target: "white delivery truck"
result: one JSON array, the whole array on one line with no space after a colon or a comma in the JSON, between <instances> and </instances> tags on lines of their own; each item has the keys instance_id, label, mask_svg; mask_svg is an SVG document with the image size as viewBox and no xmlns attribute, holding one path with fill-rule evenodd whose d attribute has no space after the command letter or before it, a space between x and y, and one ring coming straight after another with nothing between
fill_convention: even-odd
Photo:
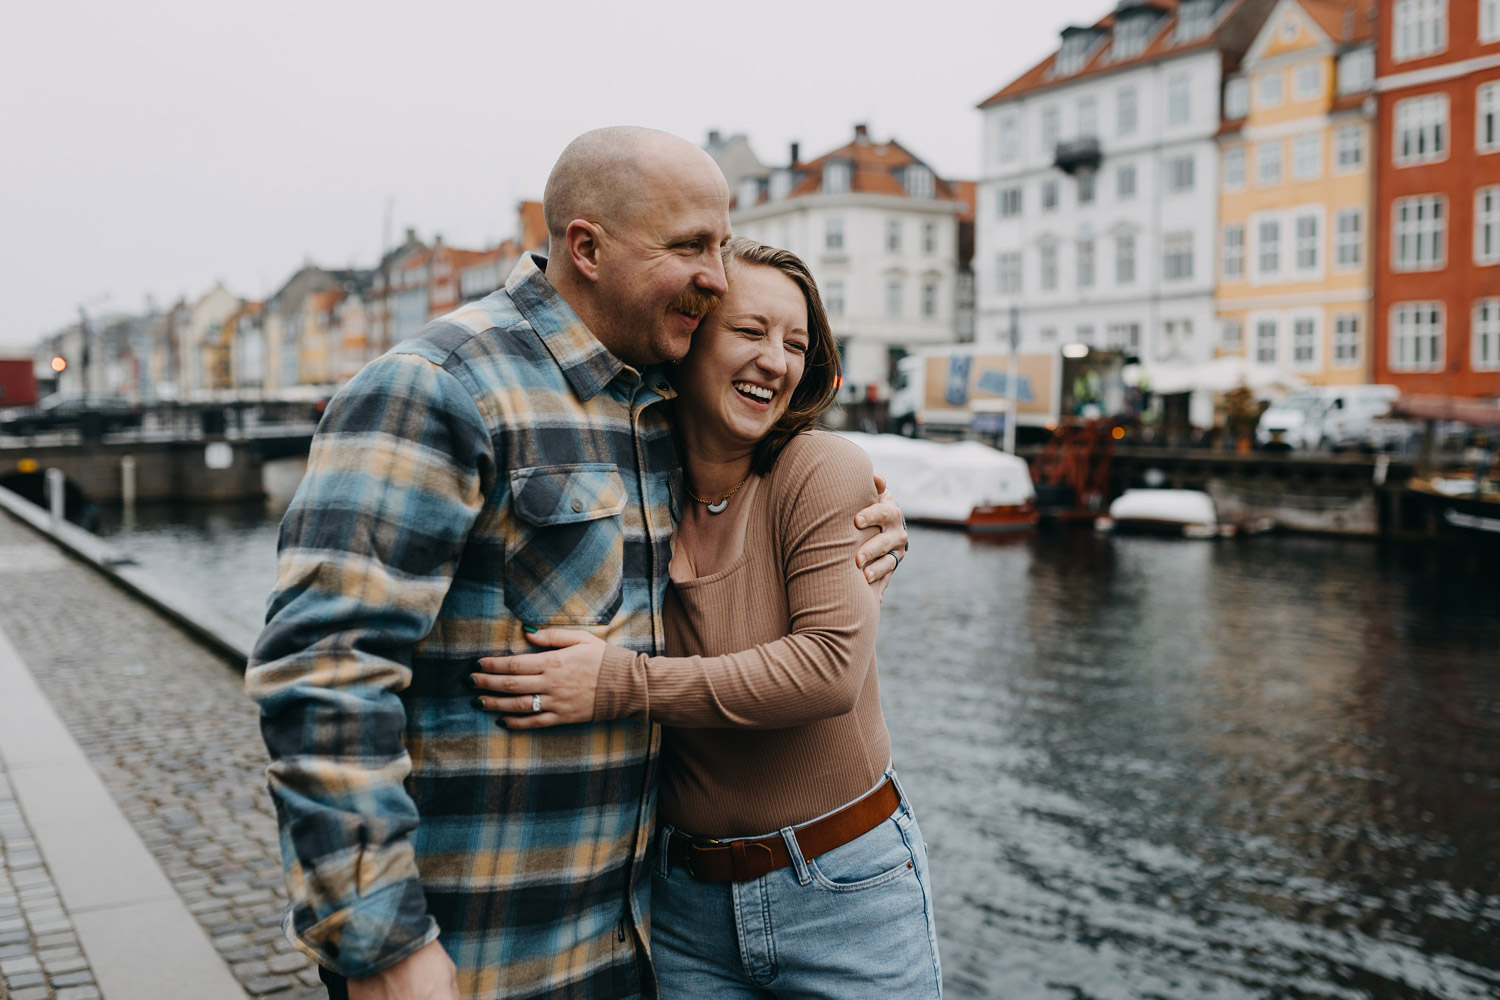
<instances>
[{"instance_id":1,"label":"white delivery truck","mask_svg":"<svg viewBox=\"0 0 1500 1000\"><path fill-rule=\"evenodd\" d=\"M1414 428L1410 423L1388 418L1392 403L1400 394L1399 388L1391 385L1353 385L1310 388L1297 391L1269 408L1261 415L1256 431L1257 442L1261 447L1300 450L1336 450L1348 448L1369 448L1380 450L1403 444Z\"/></svg>"}]
</instances>

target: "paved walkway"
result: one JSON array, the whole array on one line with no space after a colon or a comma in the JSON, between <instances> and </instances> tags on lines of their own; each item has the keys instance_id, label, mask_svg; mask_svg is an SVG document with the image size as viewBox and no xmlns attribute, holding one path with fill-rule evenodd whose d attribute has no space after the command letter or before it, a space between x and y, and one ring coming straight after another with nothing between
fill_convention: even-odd
<instances>
[{"instance_id":1,"label":"paved walkway","mask_svg":"<svg viewBox=\"0 0 1500 1000\"><path fill-rule=\"evenodd\" d=\"M264 754L254 704L243 694L241 675L197 641L14 518L0 511L0 702L0 840L0 1000L169 1000L241 1000L245 996L303 1000L325 996L312 966L285 941L278 924L284 907L276 826L263 781Z\"/></svg>"}]
</instances>

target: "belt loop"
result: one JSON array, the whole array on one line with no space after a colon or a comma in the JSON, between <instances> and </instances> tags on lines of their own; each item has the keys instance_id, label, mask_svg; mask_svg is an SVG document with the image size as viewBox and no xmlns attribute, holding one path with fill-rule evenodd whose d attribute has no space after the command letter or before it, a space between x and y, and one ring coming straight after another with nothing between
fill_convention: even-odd
<instances>
[{"instance_id":1,"label":"belt loop","mask_svg":"<svg viewBox=\"0 0 1500 1000\"><path fill-rule=\"evenodd\" d=\"M657 868L658 875L664 879L669 878L671 865L669 848L671 837L675 831L671 825L663 824L658 831Z\"/></svg>"},{"instance_id":2,"label":"belt loop","mask_svg":"<svg viewBox=\"0 0 1500 1000\"><path fill-rule=\"evenodd\" d=\"M800 885L807 886L811 881L811 876L797 840L794 828L789 826L784 828L779 831L785 843Z\"/></svg>"},{"instance_id":3,"label":"belt loop","mask_svg":"<svg viewBox=\"0 0 1500 1000\"><path fill-rule=\"evenodd\" d=\"M910 801L898 777L893 765L888 765L885 775L892 783L897 793L901 804L904 809L909 812L911 811Z\"/></svg>"}]
</instances>

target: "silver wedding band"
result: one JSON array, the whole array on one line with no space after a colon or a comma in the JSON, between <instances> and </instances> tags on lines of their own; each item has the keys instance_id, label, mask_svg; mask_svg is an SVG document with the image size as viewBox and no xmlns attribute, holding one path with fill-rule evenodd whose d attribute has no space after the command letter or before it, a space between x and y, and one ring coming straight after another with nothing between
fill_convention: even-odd
<instances>
[{"instance_id":1,"label":"silver wedding band","mask_svg":"<svg viewBox=\"0 0 1500 1000\"><path fill-rule=\"evenodd\" d=\"M532 696L531 709L532 713L538 713L541 709L541 698L540 694L535 694Z\"/></svg>"}]
</instances>

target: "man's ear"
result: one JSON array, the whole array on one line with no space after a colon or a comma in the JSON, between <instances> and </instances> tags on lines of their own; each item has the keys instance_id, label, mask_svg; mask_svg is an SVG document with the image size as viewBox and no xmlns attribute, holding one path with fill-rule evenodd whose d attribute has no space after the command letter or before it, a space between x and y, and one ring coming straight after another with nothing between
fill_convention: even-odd
<instances>
[{"instance_id":1,"label":"man's ear","mask_svg":"<svg viewBox=\"0 0 1500 1000\"><path fill-rule=\"evenodd\" d=\"M584 219L576 219L568 224L565 233L566 245L570 260L575 270L588 281L595 282L599 279L600 264L599 259L601 247L600 239L601 233L596 224Z\"/></svg>"}]
</instances>

